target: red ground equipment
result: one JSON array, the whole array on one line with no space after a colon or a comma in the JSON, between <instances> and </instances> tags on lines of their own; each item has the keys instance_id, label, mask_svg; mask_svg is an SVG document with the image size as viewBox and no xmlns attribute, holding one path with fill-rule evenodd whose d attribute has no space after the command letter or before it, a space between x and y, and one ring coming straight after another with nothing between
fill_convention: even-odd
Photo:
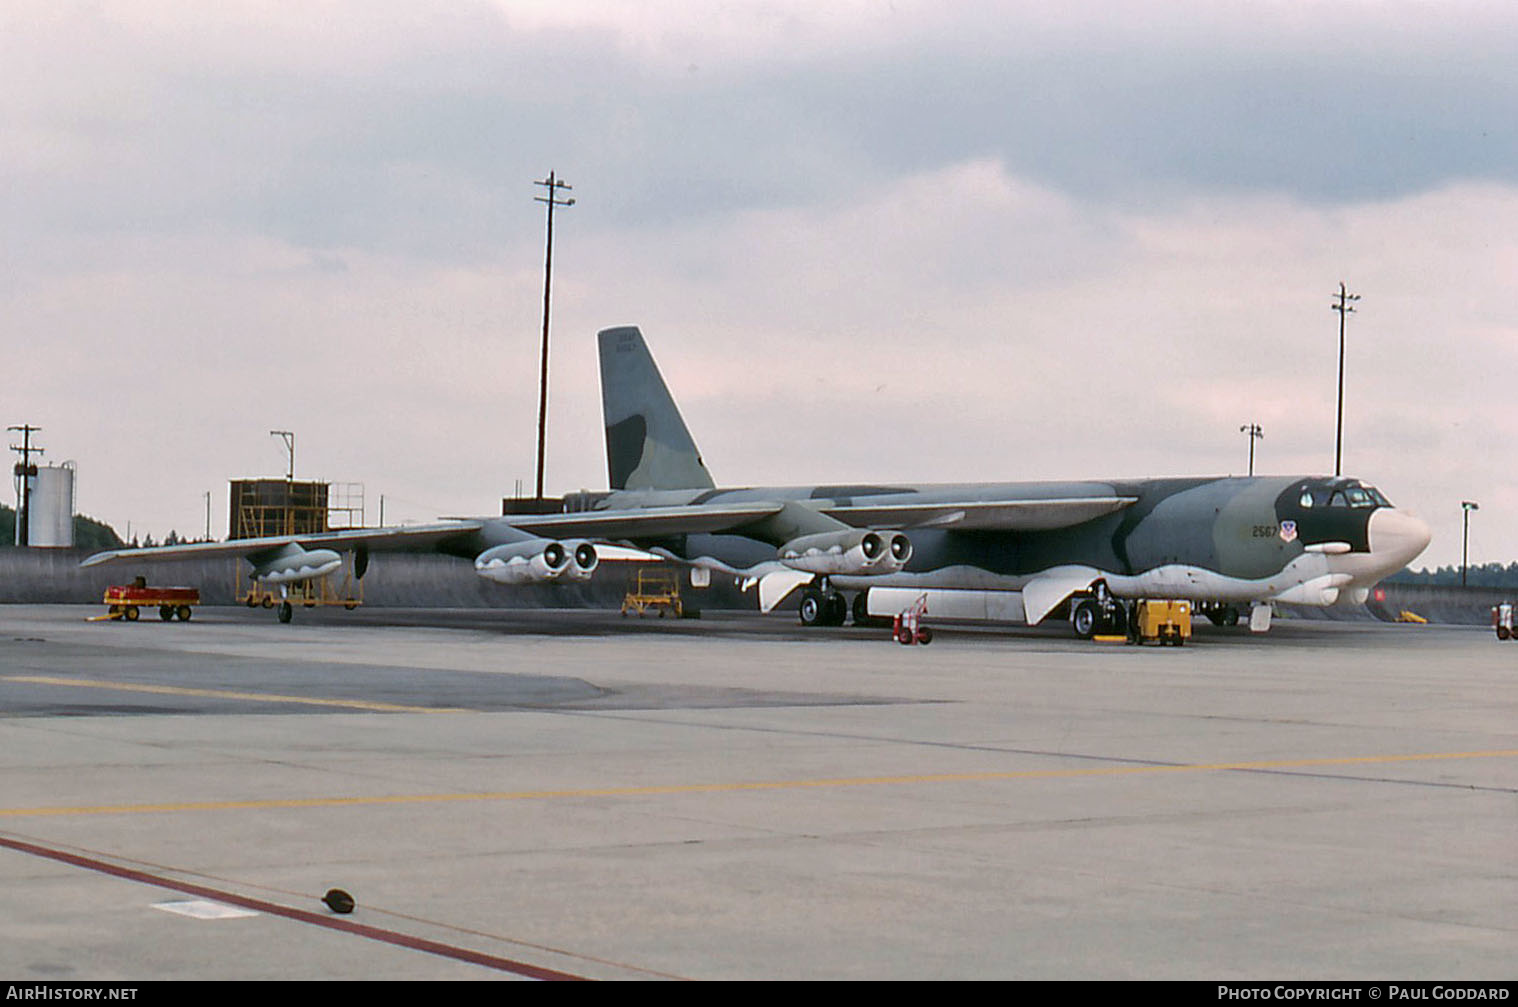
<instances>
[{"instance_id":1,"label":"red ground equipment","mask_svg":"<svg viewBox=\"0 0 1518 1007\"><path fill-rule=\"evenodd\" d=\"M118 620L137 621L143 608L157 607L162 621L169 621L177 617L182 621L190 621L192 614L192 606L200 604L198 588L178 586L166 587L139 584L110 586L105 591L104 602L108 607L107 615L99 618Z\"/></svg>"},{"instance_id":2,"label":"red ground equipment","mask_svg":"<svg viewBox=\"0 0 1518 1007\"><path fill-rule=\"evenodd\" d=\"M1503 602L1491 608L1492 624L1499 640L1518 639L1518 631L1514 627L1515 605L1511 602Z\"/></svg>"},{"instance_id":3,"label":"red ground equipment","mask_svg":"<svg viewBox=\"0 0 1518 1007\"><path fill-rule=\"evenodd\" d=\"M927 597L924 592L909 608L895 616L893 622L893 637L903 645L921 644L926 645L932 641L932 630L921 622L927 611Z\"/></svg>"}]
</instances>

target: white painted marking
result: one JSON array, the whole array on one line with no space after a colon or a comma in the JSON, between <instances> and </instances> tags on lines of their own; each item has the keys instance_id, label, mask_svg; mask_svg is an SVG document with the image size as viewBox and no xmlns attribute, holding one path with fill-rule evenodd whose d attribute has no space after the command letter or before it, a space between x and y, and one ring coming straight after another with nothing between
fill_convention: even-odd
<instances>
[{"instance_id":1,"label":"white painted marking","mask_svg":"<svg viewBox=\"0 0 1518 1007\"><path fill-rule=\"evenodd\" d=\"M240 918L261 915L255 911L232 906L208 900L191 900L187 901L153 903L153 908L202 920Z\"/></svg>"}]
</instances>

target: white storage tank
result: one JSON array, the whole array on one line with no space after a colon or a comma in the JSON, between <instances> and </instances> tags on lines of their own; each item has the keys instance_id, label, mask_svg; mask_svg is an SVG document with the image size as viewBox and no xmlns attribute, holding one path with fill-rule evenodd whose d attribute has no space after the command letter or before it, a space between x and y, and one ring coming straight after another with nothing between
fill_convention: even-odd
<instances>
[{"instance_id":1,"label":"white storage tank","mask_svg":"<svg viewBox=\"0 0 1518 1007\"><path fill-rule=\"evenodd\" d=\"M73 519L75 490L75 466L71 461L61 465L38 466L36 476L32 478L29 496L30 516L28 528L29 545L33 547L70 548L74 545Z\"/></svg>"}]
</instances>

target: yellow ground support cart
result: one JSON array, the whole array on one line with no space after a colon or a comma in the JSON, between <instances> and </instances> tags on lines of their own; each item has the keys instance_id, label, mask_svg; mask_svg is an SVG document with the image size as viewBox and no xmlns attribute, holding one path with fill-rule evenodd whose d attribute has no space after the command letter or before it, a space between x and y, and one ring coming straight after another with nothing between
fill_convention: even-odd
<instances>
[{"instance_id":1,"label":"yellow ground support cart","mask_svg":"<svg viewBox=\"0 0 1518 1007\"><path fill-rule=\"evenodd\" d=\"M678 575L670 569L661 567L640 568L635 572L621 607L621 613L624 617L634 610L641 618L646 611L655 610L661 619L667 612L672 612L676 618L682 618L684 614Z\"/></svg>"},{"instance_id":2,"label":"yellow ground support cart","mask_svg":"<svg viewBox=\"0 0 1518 1007\"><path fill-rule=\"evenodd\" d=\"M1180 600L1160 600L1142 599L1135 603L1133 616L1130 626L1130 638L1136 645L1155 640L1162 645L1182 646L1192 635L1191 607L1189 602Z\"/></svg>"},{"instance_id":3,"label":"yellow ground support cart","mask_svg":"<svg viewBox=\"0 0 1518 1007\"><path fill-rule=\"evenodd\" d=\"M250 608L273 608L287 601L290 605L308 608L331 606L340 606L351 611L363 603L363 582L354 574L352 554L345 554L342 568L327 577L289 584L285 594L247 574L239 563L233 597Z\"/></svg>"}]
</instances>

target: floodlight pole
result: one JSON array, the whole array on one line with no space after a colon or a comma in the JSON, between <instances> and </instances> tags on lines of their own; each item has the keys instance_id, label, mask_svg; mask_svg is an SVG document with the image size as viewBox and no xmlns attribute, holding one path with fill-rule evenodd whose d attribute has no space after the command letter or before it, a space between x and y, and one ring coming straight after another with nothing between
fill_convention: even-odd
<instances>
[{"instance_id":1,"label":"floodlight pole","mask_svg":"<svg viewBox=\"0 0 1518 1007\"><path fill-rule=\"evenodd\" d=\"M1240 432L1246 432L1249 438L1249 461L1248 474L1251 478L1253 474L1255 447L1255 441L1263 438L1263 429L1257 424L1252 423L1240 426Z\"/></svg>"},{"instance_id":2,"label":"floodlight pole","mask_svg":"<svg viewBox=\"0 0 1518 1007\"><path fill-rule=\"evenodd\" d=\"M1474 510L1479 510L1479 505L1473 501L1462 501L1463 519L1463 539L1462 550L1461 583L1462 589L1467 583L1468 559L1468 538L1470 513Z\"/></svg>"},{"instance_id":3,"label":"floodlight pole","mask_svg":"<svg viewBox=\"0 0 1518 1007\"><path fill-rule=\"evenodd\" d=\"M547 187L547 196L533 198L547 204L547 225L540 379L540 395L537 446L536 499L540 502L543 498L548 380L549 328L554 208L558 206L572 206L576 201L572 198L561 200L557 198L559 190L569 190L573 187L557 179L555 173L551 171L546 179L535 181L535 185Z\"/></svg>"},{"instance_id":4,"label":"floodlight pole","mask_svg":"<svg viewBox=\"0 0 1518 1007\"><path fill-rule=\"evenodd\" d=\"M1341 281L1336 302L1330 307L1340 314L1339 334L1338 381L1338 399L1336 433L1335 464L1334 473L1336 477L1342 475L1342 441L1344 385L1345 339L1345 321L1347 314L1355 311L1351 303L1360 299L1359 295L1348 293L1346 285Z\"/></svg>"}]
</instances>

